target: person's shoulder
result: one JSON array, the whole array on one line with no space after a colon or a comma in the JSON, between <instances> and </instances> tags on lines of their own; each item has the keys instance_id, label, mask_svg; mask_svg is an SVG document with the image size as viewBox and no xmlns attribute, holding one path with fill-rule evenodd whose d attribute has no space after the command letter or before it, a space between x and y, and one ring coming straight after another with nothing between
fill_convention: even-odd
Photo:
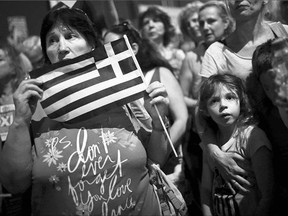
<instances>
[{"instance_id":1,"label":"person's shoulder","mask_svg":"<svg viewBox=\"0 0 288 216\"><path fill-rule=\"evenodd\" d=\"M217 42L212 43L207 49L205 52L206 53L212 53L217 52L223 50L223 49L225 45L221 42L215 41Z\"/></svg>"},{"instance_id":2,"label":"person's shoulder","mask_svg":"<svg viewBox=\"0 0 288 216\"><path fill-rule=\"evenodd\" d=\"M263 140L261 141L266 140L268 141L268 139L265 132L260 128L256 125L252 125L252 126L247 127L246 132L249 137L253 140L257 140L258 141Z\"/></svg>"},{"instance_id":3,"label":"person's shoulder","mask_svg":"<svg viewBox=\"0 0 288 216\"><path fill-rule=\"evenodd\" d=\"M159 67L158 69L160 74L163 75L161 74L166 74L170 75L170 74L174 76L173 73L169 68L165 67Z\"/></svg>"}]
</instances>

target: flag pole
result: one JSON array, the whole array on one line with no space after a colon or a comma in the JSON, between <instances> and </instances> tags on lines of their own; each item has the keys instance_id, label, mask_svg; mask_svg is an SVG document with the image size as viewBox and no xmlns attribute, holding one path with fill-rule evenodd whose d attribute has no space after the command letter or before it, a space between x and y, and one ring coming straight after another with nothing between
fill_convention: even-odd
<instances>
[{"instance_id":1,"label":"flag pole","mask_svg":"<svg viewBox=\"0 0 288 216\"><path fill-rule=\"evenodd\" d=\"M169 134L164 123L162 118L156 105L154 105L155 109L160 120L162 126L166 135L170 145L174 153L175 157L178 157L177 153L172 142Z\"/></svg>"}]
</instances>

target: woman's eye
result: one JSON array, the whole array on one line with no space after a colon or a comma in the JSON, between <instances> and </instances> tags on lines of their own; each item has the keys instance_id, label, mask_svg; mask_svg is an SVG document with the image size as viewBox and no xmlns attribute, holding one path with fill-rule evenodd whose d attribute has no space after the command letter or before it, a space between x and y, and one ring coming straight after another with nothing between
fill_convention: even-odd
<instances>
[{"instance_id":1,"label":"woman's eye","mask_svg":"<svg viewBox=\"0 0 288 216\"><path fill-rule=\"evenodd\" d=\"M65 38L67 39L71 39L76 37L76 35L72 33L70 33L66 35Z\"/></svg>"},{"instance_id":2,"label":"woman's eye","mask_svg":"<svg viewBox=\"0 0 288 216\"><path fill-rule=\"evenodd\" d=\"M56 38L52 37L48 39L48 45L51 45L57 41Z\"/></svg>"}]
</instances>

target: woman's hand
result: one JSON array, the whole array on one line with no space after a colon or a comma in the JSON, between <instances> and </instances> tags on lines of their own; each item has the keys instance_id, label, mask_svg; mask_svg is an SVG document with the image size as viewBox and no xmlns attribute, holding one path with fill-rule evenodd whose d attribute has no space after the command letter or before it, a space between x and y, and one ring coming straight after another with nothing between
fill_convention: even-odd
<instances>
[{"instance_id":1,"label":"woman's hand","mask_svg":"<svg viewBox=\"0 0 288 216\"><path fill-rule=\"evenodd\" d=\"M32 116L36 108L38 100L42 98L43 91L40 87L42 83L41 81L34 79L24 79L19 85L16 91L14 92L13 97L14 102L15 106L15 121L23 121L27 124L29 124Z\"/></svg>"},{"instance_id":2,"label":"woman's hand","mask_svg":"<svg viewBox=\"0 0 288 216\"><path fill-rule=\"evenodd\" d=\"M167 115L169 102L168 95L166 89L163 84L157 81L152 83L151 83L146 90L147 94L144 97L145 102L144 105L151 117L154 125L160 125L158 126L162 128L161 123L156 110L155 109L154 105L158 107L157 108L163 120L166 115Z\"/></svg>"},{"instance_id":3,"label":"woman's hand","mask_svg":"<svg viewBox=\"0 0 288 216\"><path fill-rule=\"evenodd\" d=\"M221 174L221 175L226 181L231 183L234 187L243 192L247 192L251 189L248 189L253 186L255 182L255 178L252 176L254 176L251 170L251 164L240 155L238 153L228 152L222 152L219 154L215 154L213 155L218 157L214 157L214 164L217 168Z\"/></svg>"}]
</instances>

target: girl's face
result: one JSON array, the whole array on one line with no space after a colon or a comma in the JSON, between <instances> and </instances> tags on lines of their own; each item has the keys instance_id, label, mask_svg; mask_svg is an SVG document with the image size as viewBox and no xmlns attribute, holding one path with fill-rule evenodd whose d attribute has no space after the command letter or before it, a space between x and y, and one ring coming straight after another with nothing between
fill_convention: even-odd
<instances>
[{"instance_id":1,"label":"girl's face","mask_svg":"<svg viewBox=\"0 0 288 216\"><path fill-rule=\"evenodd\" d=\"M228 20L224 20L220 17L219 12L217 8L213 6L214 7L207 7L200 11L199 14L199 23L202 34L207 45L209 45L218 40L221 40L228 26L229 25Z\"/></svg>"},{"instance_id":2,"label":"girl's face","mask_svg":"<svg viewBox=\"0 0 288 216\"><path fill-rule=\"evenodd\" d=\"M263 9L264 4L268 3L267 2L266 0L226 0L226 4L227 4L230 10L230 12L233 18L235 18L236 21L248 19L248 20L252 18L250 17L256 16L260 15L259 14Z\"/></svg>"},{"instance_id":3,"label":"girl's face","mask_svg":"<svg viewBox=\"0 0 288 216\"><path fill-rule=\"evenodd\" d=\"M219 86L215 91L214 95L207 101L207 108L208 114L219 127L229 127L233 126L234 127L240 114L240 104L239 99L236 93L237 92L232 91L225 86L223 85L219 85Z\"/></svg>"},{"instance_id":4,"label":"girl's face","mask_svg":"<svg viewBox=\"0 0 288 216\"><path fill-rule=\"evenodd\" d=\"M143 20L143 24L142 31L143 37L148 38L154 41L155 40L163 39L163 37L165 33L165 28L164 24L159 18L155 17L145 17Z\"/></svg>"},{"instance_id":5,"label":"girl's face","mask_svg":"<svg viewBox=\"0 0 288 216\"><path fill-rule=\"evenodd\" d=\"M187 23L187 27L188 31L192 38L201 38L202 35L201 34L200 27L199 29L198 13L194 13L193 15L188 18Z\"/></svg>"},{"instance_id":6,"label":"girl's face","mask_svg":"<svg viewBox=\"0 0 288 216\"><path fill-rule=\"evenodd\" d=\"M76 30L72 28L68 28L68 27L61 24L58 24L47 34L46 39L46 49L47 55L49 59L52 64L61 61L65 59L71 59L84 54L91 51L92 50L92 46L88 44L88 43L84 37Z\"/></svg>"}]
</instances>

